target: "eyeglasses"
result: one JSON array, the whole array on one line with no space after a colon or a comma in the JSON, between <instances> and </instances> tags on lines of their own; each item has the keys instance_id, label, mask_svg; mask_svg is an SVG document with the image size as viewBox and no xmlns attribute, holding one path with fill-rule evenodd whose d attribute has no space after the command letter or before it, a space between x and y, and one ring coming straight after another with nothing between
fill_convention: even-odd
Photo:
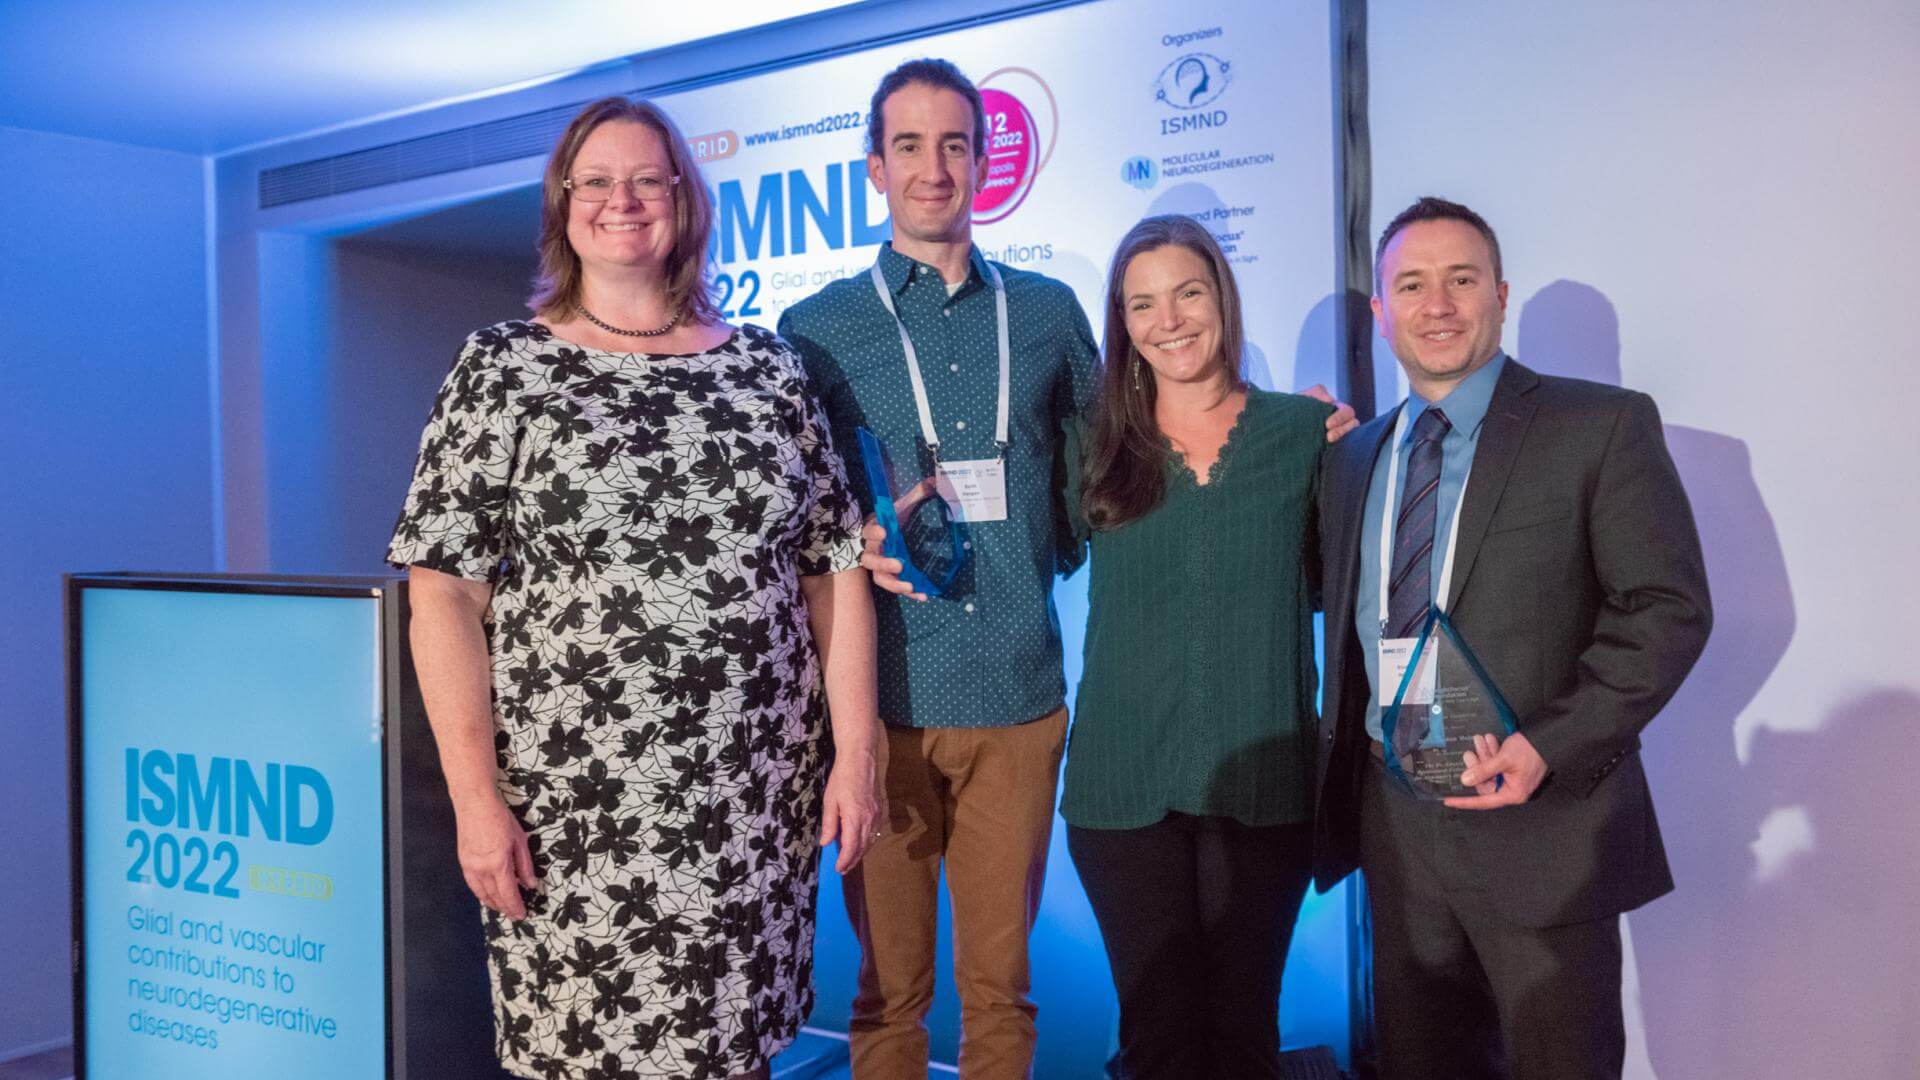
<instances>
[{"instance_id":1,"label":"eyeglasses","mask_svg":"<svg viewBox=\"0 0 1920 1080\"><path fill-rule=\"evenodd\" d=\"M673 187L681 181L680 175L649 172L622 178L599 174L584 174L563 180L563 187L571 192L575 198L587 202L603 202L611 198L616 187L624 182L635 199L644 202L656 203L670 199Z\"/></svg>"}]
</instances>

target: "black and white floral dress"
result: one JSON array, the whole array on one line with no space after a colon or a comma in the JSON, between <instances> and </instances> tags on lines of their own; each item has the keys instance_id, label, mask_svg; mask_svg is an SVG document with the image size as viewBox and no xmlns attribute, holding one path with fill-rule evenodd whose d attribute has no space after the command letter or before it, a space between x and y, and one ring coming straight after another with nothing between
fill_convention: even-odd
<instances>
[{"instance_id":1,"label":"black and white floral dress","mask_svg":"<svg viewBox=\"0 0 1920 1080\"><path fill-rule=\"evenodd\" d=\"M725 1077L757 1067L790 1041L809 1010L825 728L819 670L798 578L857 566L860 517L797 357L771 332L747 326L710 352L669 357L582 349L529 322L506 322L472 334L438 395L388 560L493 583L488 617L500 790L528 829L539 886L523 922L487 914L499 1055L513 1074L538 1078Z\"/></svg>"}]
</instances>

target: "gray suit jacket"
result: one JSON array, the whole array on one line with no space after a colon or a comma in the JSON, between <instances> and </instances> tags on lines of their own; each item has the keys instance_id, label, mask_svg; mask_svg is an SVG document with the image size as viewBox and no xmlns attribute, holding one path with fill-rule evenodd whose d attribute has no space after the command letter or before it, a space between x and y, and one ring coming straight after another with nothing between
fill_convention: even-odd
<instances>
[{"instance_id":1,"label":"gray suit jacket","mask_svg":"<svg viewBox=\"0 0 1920 1080\"><path fill-rule=\"evenodd\" d=\"M1639 755L1639 733L1671 698L1703 649L1712 622L1706 577L1691 508L1666 448L1657 407L1645 394L1579 380L1541 376L1510 358L1500 377L1480 436L1461 520L1449 615L1519 716L1519 725L1552 770L1528 804L1491 811L1458 811L1485 840L1470 846L1499 914L1523 926L1553 926L1617 914L1674 888ZM1349 435L1324 454L1320 490L1320 535L1326 620L1325 694L1316 770L1315 874L1326 889L1357 866L1359 790L1367 748L1364 720L1369 688L1353 623L1363 505L1376 459L1398 412L1392 410Z\"/></svg>"}]
</instances>

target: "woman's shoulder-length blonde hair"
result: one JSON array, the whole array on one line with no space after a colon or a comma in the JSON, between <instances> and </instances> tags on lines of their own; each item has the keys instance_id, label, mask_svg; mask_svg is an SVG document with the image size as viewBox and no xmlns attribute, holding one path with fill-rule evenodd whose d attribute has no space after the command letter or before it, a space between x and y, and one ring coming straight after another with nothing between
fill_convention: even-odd
<instances>
[{"instance_id":1,"label":"woman's shoulder-length blonde hair","mask_svg":"<svg viewBox=\"0 0 1920 1080\"><path fill-rule=\"evenodd\" d=\"M587 104L567 126L549 158L544 172L541 226L538 247L540 265L529 307L540 317L553 322L568 319L580 309L582 262L570 244L567 233L570 194L565 184L582 145L599 125L615 121L638 122L656 131L666 144L673 174L680 180L671 187L676 239L667 257L665 276L669 309L690 320L709 324L723 319L712 299L709 277L710 243L714 215L712 200L689 144L669 117L652 102L612 96Z\"/></svg>"}]
</instances>

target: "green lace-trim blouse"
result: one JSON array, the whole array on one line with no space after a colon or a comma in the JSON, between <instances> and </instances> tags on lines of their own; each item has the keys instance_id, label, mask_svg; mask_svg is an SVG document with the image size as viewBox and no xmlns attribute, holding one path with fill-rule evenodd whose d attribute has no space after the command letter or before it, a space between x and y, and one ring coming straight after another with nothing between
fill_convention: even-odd
<instances>
[{"instance_id":1,"label":"green lace-trim blouse","mask_svg":"<svg viewBox=\"0 0 1920 1080\"><path fill-rule=\"evenodd\" d=\"M1090 531L1079 513L1084 427L1069 429L1067 494L1075 528L1091 542L1090 611L1060 812L1070 824L1114 830L1148 826L1172 812L1229 817L1254 827L1301 822L1310 817L1317 678L1313 625L1317 570L1312 545L1317 468L1330 407L1308 398L1253 389L1203 487L1171 452L1164 503L1145 518L1111 531Z\"/></svg>"}]
</instances>

